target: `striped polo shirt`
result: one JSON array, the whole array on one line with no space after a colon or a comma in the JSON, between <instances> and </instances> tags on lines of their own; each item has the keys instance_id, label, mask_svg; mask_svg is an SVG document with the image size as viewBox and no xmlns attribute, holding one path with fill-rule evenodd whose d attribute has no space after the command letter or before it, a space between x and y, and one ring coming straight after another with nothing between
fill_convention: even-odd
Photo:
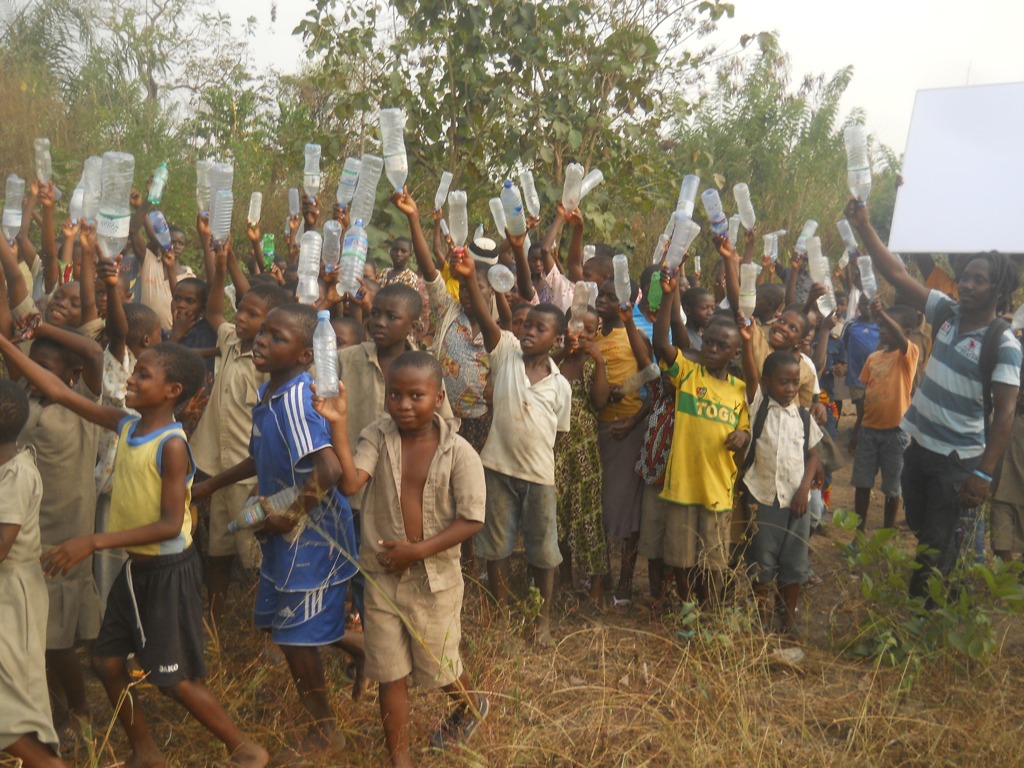
<instances>
[{"instance_id":1,"label":"striped polo shirt","mask_svg":"<svg viewBox=\"0 0 1024 768\"><path fill-rule=\"evenodd\" d=\"M960 458L980 457L985 447L985 426L980 361L982 343L987 326L962 335L959 331L960 305L941 292L932 289L926 303L925 314L930 325L945 306L952 306L954 313L943 324L936 336L932 352L920 384L900 426L923 448L947 456L955 451ZM1022 354L1020 345L1009 329L1001 337L992 381L1015 387L1019 385Z\"/></svg>"}]
</instances>

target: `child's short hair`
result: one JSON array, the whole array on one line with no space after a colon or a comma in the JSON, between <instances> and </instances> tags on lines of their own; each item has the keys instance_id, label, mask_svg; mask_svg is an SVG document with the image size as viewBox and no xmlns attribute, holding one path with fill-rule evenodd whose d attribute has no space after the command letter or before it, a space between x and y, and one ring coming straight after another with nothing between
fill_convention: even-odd
<instances>
[{"instance_id":1,"label":"child's short hair","mask_svg":"<svg viewBox=\"0 0 1024 768\"><path fill-rule=\"evenodd\" d=\"M27 422L29 413L29 404L27 395L22 386L9 379L0 379L0 444L14 443Z\"/></svg>"},{"instance_id":2,"label":"child's short hair","mask_svg":"<svg viewBox=\"0 0 1024 768\"><path fill-rule=\"evenodd\" d=\"M756 305L765 312L769 311L774 312L785 302L785 287L780 283L764 283L756 287Z\"/></svg>"},{"instance_id":3,"label":"child's short hair","mask_svg":"<svg viewBox=\"0 0 1024 768\"><path fill-rule=\"evenodd\" d=\"M412 368L429 372L439 388L443 386L443 369L437 358L427 352L419 350L410 350L399 355L391 364L389 371L389 376L402 369Z\"/></svg>"},{"instance_id":4,"label":"child's short hair","mask_svg":"<svg viewBox=\"0 0 1024 768\"><path fill-rule=\"evenodd\" d=\"M159 327L160 323L159 317L153 309L141 303L130 303L123 306L128 328L126 343L132 345L139 341L145 333Z\"/></svg>"},{"instance_id":5,"label":"child's short hair","mask_svg":"<svg viewBox=\"0 0 1024 768\"><path fill-rule=\"evenodd\" d=\"M397 300L404 308L408 310L413 319L419 318L422 312L423 305L421 294L415 289L407 285L400 283L390 283L379 290L374 297L374 301L380 298L391 298Z\"/></svg>"},{"instance_id":6,"label":"child's short hair","mask_svg":"<svg viewBox=\"0 0 1024 768\"><path fill-rule=\"evenodd\" d=\"M38 337L33 340L29 354L30 358L35 353L51 352L60 357L69 368L83 368L84 362L80 356L63 345L52 339L48 338Z\"/></svg>"},{"instance_id":7,"label":"child's short hair","mask_svg":"<svg viewBox=\"0 0 1024 768\"><path fill-rule=\"evenodd\" d=\"M912 307L901 304L896 304L886 310L886 312L902 329L912 331L919 327L921 319L920 313Z\"/></svg>"},{"instance_id":8,"label":"child's short hair","mask_svg":"<svg viewBox=\"0 0 1024 768\"><path fill-rule=\"evenodd\" d=\"M564 312L555 305L550 303L542 303L531 307L531 313L535 312L548 315L555 321L556 327L558 334L564 334L566 329L566 317Z\"/></svg>"},{"instance_id":9,"label":"child's short hair","mask_svg":"<svg viewBox=\"0 0 1024 768\"><path fill-rule=\"evenodd\" d=\"M585 316L589 315L599 320L599 317L596 308L588 304L581 314ZM571 307L565 311L566 322L573 320L572 309ZM532 309L531 305L522 304L517 306L517 309L521 307Z\"/></svg>"},{"instance_id":10,"label":"child's short hair","mask_svg":"<svg viewBox=\"0 0 1024 768\"><path fill-rule=\"evenodd\" d=\"M312 346L314 333L318 322L317 311L311 306L291 302L287 302L272 311L287 314L294 322L302 340L306 346Z\"/></svg>"},{"instance_id":11,"label":"child's short hair","mask_svg":"<svg viewBox=\"0 0 1024 768\"><path fill-rule=\"evenodd\" d=\"M172 342L164 342L154 346L150 349L156 356L164 373L165 379L170 382L181 384L182 390L174 405L180 405L190 399L202 387L206 374L205 364L199 354L193 350Z\"/></svg>"},{"instance_id":12,"label":"child's short hair","mask_svg":"<svg viewBox=\"0 0 1024 768\"><path fill-rule=\"evenodd\" d=\"M588 261L586 266L591 273L597 275L601 275L603 279L597 281L599 286L601 282L613 278L614 274L613 257L613 249L607 246L603 246L608 249L608 253L597 253Z\"/></svg>"},{"instance_id":13,"label":"child's short hair","mask_svg":"<svg viewBox=\"0 0 1024 768\"><path fill-rule=\"evenodd\" d=\"M405 243L412 251L413 244L410 238L405 236L398 236L391 241L390 245L393 246L399 243Z\"/></svg>"},{"instance_id":14,"label":"child's short hair","mask_svg":"<svg viewBox=\"0 0 1024 768\"><path fill-rule=\"evenodd\" d=\"M208 286L205 280L195 277L188 277L177 281L175 288L187 286L195 286L200 294L202 307L205 309L206 304L208 300Z\"/></svg>"},{"instance_id":15,"label":"child's short hair","mask_svg":"<svg viewBox=\"0 0 1024 768\"><path fill-rule=\"evenodd\" d=\"M799 316L802 320L804 326L803 335L806 335L811 328L810 320L804 311L803 305L798 303L794 303L787 306L783 309L782 314L794 314Z\"/></svg>"},{"instance_id":16,"label":"child's short hair","mask_svg":"<svg viewBox=\"0 0 1024 768\"><path fill-rule=\"evenodd\" d=\"M332 318L331 322L340 326L350 328L355 336L357 345L361 343L365 340L365 330L363 325L354 318L346 316Z\"/></svg>"},{"instance_id":17,"label":"child's short hair","mask_svg":"<svg viewBox=\"0 0 1024 768\"><path fill-rule=\"evenodd\" d=\"M269 282L250 282L250 288L246 295L251 294L263 301L267 308L267 312L284 305L292 302L291 296L285 291L271 278Z\"/></svg>"},{"instance_id":18,"label":"child's short hair","mask_svg":"<svg viewBox=\"0 0 1024 768\"><path fill-rule=\"evenodd\" d=\"M694 308L698 302L704 298L712 295L708 290L699 286L689 288L681 294L681 305L685 308Z\"/></svg>"},{"instance_id":19,"label":"child's short hair","mask_svg":"<svg viewBox=\"0 0 1024 768\"><path fill-rule=\"evenodd\" d=\"M779 350L771 353L767 356L763 365L762 374L762 379L772 376L779 369L789 365L800 366L800 359L793 352L785 350Z\"/></svg>"}]
</instances>

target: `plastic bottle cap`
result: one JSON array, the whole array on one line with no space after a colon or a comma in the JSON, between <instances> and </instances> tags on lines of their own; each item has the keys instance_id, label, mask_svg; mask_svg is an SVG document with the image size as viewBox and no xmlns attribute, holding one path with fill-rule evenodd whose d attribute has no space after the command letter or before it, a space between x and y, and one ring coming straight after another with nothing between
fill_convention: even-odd
<instances>
[{"instance_id":1,"label":"plastic bottle cap","mask_svg":"<svg viewBox=\"0 0 1024 768\"><path fill-rule=\"evenodd\" d=\"M330 320L331 315L329 310L319 310L317 313L318 320Z\"/></svg>"},{"instance_id":2,"label":"plastic bottle cap","mask_svg":"<svg viewBox=\"0 0 1024 768\"><path fill-rule=\"evenodd\" d=\"M363 223L362 219L356 219L355 222L355 226L359 227L363 227Z\"/></svg>"},{"instance_id":3,"label":"plastic bottle cap","mask_svg":"<svg viewBox=\"0 0 1024 768\"><path fill-rule=\"evenodd\" d=\"M509 189L513 186L513 182L510 180L505 180L504 183L504 188Z\"/></svg>"}]
</instances>

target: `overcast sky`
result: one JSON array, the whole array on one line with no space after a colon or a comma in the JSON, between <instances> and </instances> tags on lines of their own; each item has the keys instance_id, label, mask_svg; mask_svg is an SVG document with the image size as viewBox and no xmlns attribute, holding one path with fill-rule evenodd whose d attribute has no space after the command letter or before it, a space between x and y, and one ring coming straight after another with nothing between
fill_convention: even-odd
<instances>
[{"instance_id":1,"label":"overcast sky","mask_svg":"<svg viewBox=\"0 0 1024 768\"><path fill-rule=\"evenodd\" d=\"M734 44L742 34L771 29L779 34L782 48L791 56L793 80L797 81L806 73L832 73L851 63L855 75L846 95L845 108L865 108L869 127L880 139L901 153L904 147L917 89L1024 81L1024 51L1019 40L1024 24L1023 0L866 0L846 3L817 0L735 0L736 18L722 21L715 39L725 46ZM277 0L277 22L270 23L271 0L215 0L239 25L250 15L257 19L257 38L253 46L258 64L294 72L304 60L301 40L289 34L313 4L307 0Z\"/></svg>"}]
</instances>

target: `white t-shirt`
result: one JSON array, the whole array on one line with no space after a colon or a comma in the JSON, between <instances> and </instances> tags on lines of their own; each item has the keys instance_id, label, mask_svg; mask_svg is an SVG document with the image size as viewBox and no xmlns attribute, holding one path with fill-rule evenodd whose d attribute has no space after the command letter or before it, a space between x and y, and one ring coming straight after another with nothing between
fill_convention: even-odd
<instances>
[{"instance_id":1,"label":"white t-shirt","mask_svg":"<svg viewBox=\"0 0 1024 768\"><path fill-rule=\"evenodd\" d=\"M761 504L770 505L777 499L781 509L789 507L795 492L802 481L805 469L803 450L804 438L804 428L797 401L792 401L786 408L771 399L763 428L758 440L753 463L746 473L743 481L749 491ZM822 433L815 421L810 419L808 447L813 448L822 440ZM759 387L750 408L750 421L752 430L764 396Z\"/></svg>"}]
</instances>

